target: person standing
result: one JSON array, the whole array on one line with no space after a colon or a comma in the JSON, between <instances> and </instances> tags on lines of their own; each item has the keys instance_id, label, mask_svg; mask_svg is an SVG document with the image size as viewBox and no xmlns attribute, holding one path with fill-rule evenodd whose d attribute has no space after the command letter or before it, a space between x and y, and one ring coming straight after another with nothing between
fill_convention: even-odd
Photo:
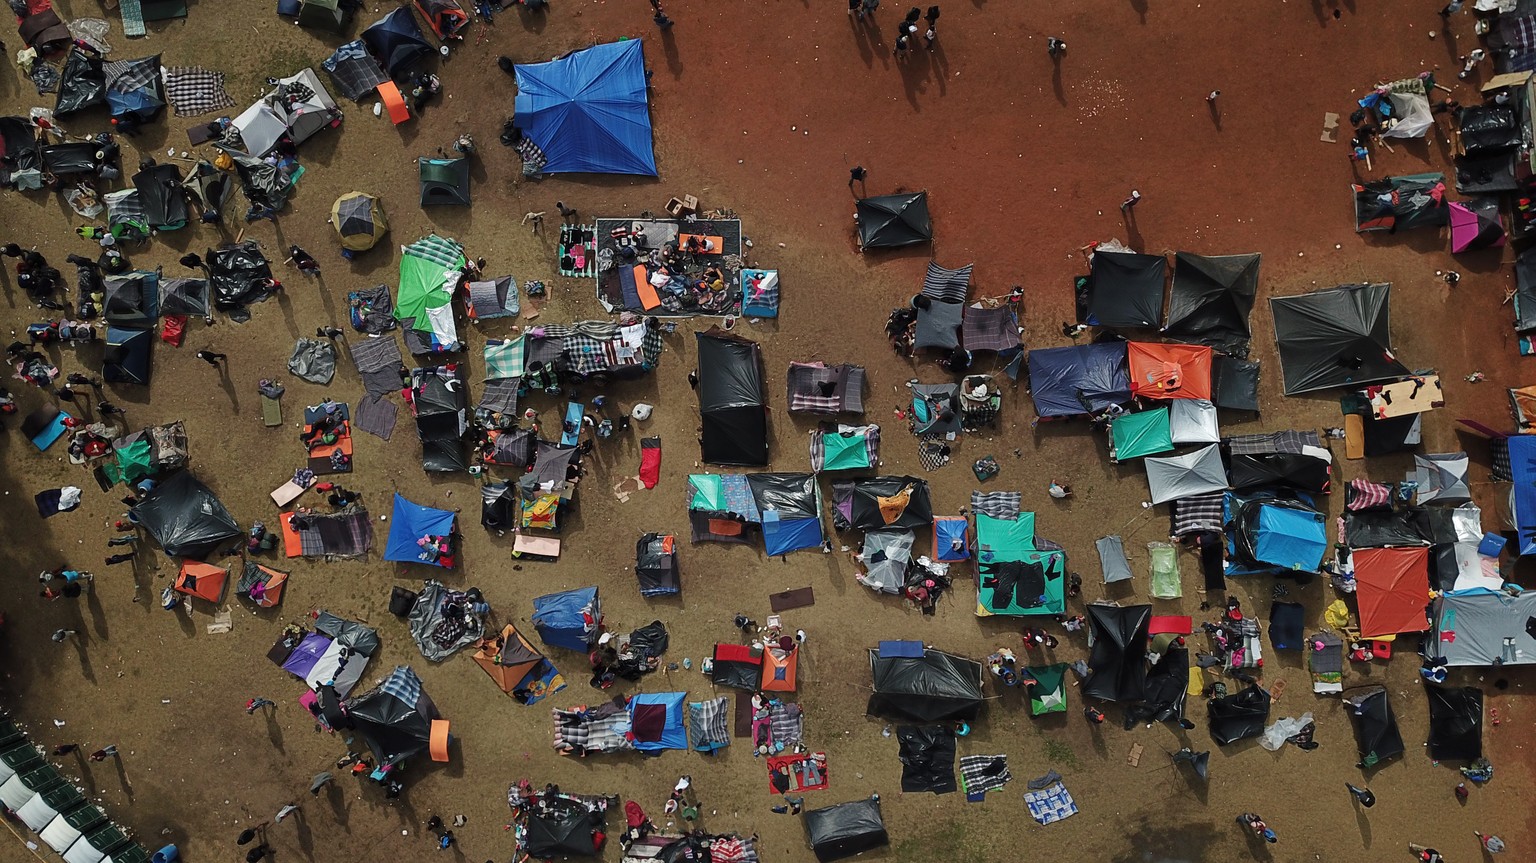
<instances>
[{"instance_id":1,"label":"person standing","mask_svg":"<svg viewBox=\"0 0 1536 863\"><path fill-rule=\"evenodd\" d=\"M1375 796L1369 789L1356 787L1350 783L1346 783L1346 787L1363 808L1369 808L1375 805L1376 800Z\"/></svg>"},{"instance_id":2,"label":"person standing","mask_svg":"<svg viewBox=\"0 0 1536 863\"><path fill-rule=\"evenodd\" d=\"M1408 843L1409 850L1417 855L1421 863L1445 863L1442 855L1435 849L1414 843Z\"/></svg>"},{"instance_id":3,"label":"person standing","mask_svg":"<svg viewBox=\"0 0 1536 863\"><path fill-rule=\"evenodd\" d=\"M928 8L925 16L925 20L931 28L935 25L940 16L940 6L934 5Z\"/></svg>"},{"instance_id":4,"label":"person standing","mask_svg":"<svg viewBox=\"0 0 1536 863\"><path fill-rule=\"evenodd\" d=\"M312 796L318 797L323 787L333 781L334 777L330 771L323 771L315 775L312 780L309 790Z\"/></svg>"},{"instance_id":5,"label":"person standing","mask_svg":"<svg viewBox=\"0 0 1536 863\"><path fill-rule=\"evenodd\" d=\"M1207 96L1205 100L1208 104L1214 105L1221 94L1221 90L1212 90Z\"/></svg>"},{"instance_id":6,"label":"person standing","mask_svg":"<svg viewBox=\"0 0 1536 863\"><path fill-rule=\"evenodd\" d=\"M855 182L862 184L866 181L867 171L863 166L854 166L850 171L850 176L848 185L851 190Z\"/></svg>"},{"instance_id":7,"label":"person standing","mask_svg":"<svg viewBox=\"0 0 1536 863\"><path fill-rule=\"evenodd\" d=\"M1122 213L1127 213L1138 204L1142 197L1141 193L1137 190L1133 189L1128 197L1120 206Z\"/></svg>"},{"instance_id":8,"label":"person standing","mask_svg":"<svg viewBox=\"0 0 1536 863\"><path fill-rule=\"evenodd\" d=\"M665 31L671 28L674 22L668 17L662 9L658 6L653 17L653 22L657 25L660 30Z\"/></svg>"},{"instance_id":9,"label":"person standing","mask_svg":"<svg viewBox=\"0 0 1536 863\"><path fill-rule=\"evenodd\" d=\"M571 223L577 221L578 217L578 210L568 207L561 201L556 201L556 207L560 214L564 223Z\"/></svg>"},{"instance_id":10,"label":"person standing","mask_svg":"<svg viewBox=\"0 0 1536 863\"><path fill-rule=\"evenodd\" d=\"M227 355L209 350L200 350L194 355L215 368L221 368L220 362L227 359Z\"/></svg>"},{"instance_id":11,"label":"person standing","mask_svg":"<svg viewBox=\"0 0 1536 863\"><path fill-rule=\"evenodd\" d=\"M1047 50L1049 55L1053 60L1058 59L1067 49L1067 43L1056 37L1050 37L1048 40Z\"/></svg>"},{"instance_id":12,"label":"person standing","mask_svg":"<svg viewBox=\"0 0 1536 863\"><path fill-rule=\"evenodd\" d=\"M909 37L903 32L897 39L895 43L894 56L899 60L905 59L909 44Z\"/></svg>"},{"instance_id":13,"label":"person standing","mask_svg":"<svg viewBox=\"0 0 1536 863\"><path fill-rule=\"evenodd\" d=\"M848 0L848 14L850 18L857 17L862 18L862 14L860 12L862 5L862 0Z\"/></svg>"},{"instance_id":14,"label":"person standing","mask_svg":"<svg viewBox=\"0 0 1536 863\"><path fill-rule=\"evenodd\" d=\"M77 630L60 628L51 635L51 640L57 643L62 643L71 636L78 634Z\"/></svg>"},{"instance_id":15,"label":"person standing","mask_svg":"<svg viewBox=\"0 0 1536 863\"><path fill-rule=\"evenodd\" d=\"M922 15L922 11L920 7L911 7L905 17L905 21L909 24L913 24L920 19Z\"/></svg>"}]
</instances>

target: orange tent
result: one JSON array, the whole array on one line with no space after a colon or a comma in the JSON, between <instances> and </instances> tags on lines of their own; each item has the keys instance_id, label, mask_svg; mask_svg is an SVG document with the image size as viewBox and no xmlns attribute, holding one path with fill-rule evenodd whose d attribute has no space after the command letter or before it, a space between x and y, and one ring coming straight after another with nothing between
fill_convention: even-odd
<instances>
[{"instance_id":1,"label":"orange tent","mask_svg":"<svg viewBox=\"0 0 1536 863\"><path fill-rule=\"evenodd\" d=\"M281 603L288 574L251 561L247 561L245 575L237 586L237 595L244 596L259 608L274 608Z\"/></svg>"},{"instance_id":2,"label":"orange tent","mask_svg":"<svg viewBox=\"0 0 1536 863\"><path fill-rule=\"evenodd\" d=\"M1429 601L1429 584L1428 571L1429 549L1425 547L1356 549L1351 553L1356 581L1362 636L1368 638L1408 632L1420 632L1429 628L1425 609Z\"/></svg>"},{"instance_id":3,"label":"orange tent","mask_svg":"<svg viewBox=\"0 0 1536 863\"><path fill-rule=\"evenodd\" d=\"M785 653L776 647L763 651L761 690L766 691L778 691L791 692L796 689L797 662L799 653L798 649Z\"/></svg>"},{"instance_id":4,"label":"orange tent","mask_svg":"<svg viewBox=\"0 0 1536 863\"><path fill-rule=\"evenodd\" d=\"M220 602L224 597L229 571L209 564L189 561L184 561L174 584L174 589L178 592L214 603Z\"/></svg>"},{"instance_id":5,"label":"orange tent","mask_svg":"<svg viewBox=\"0 0 1536 863\"><path fill-rule=\"evenodd\" d=\"M473 658L491 677L504 693L511 694L516 687L545 660L545 656L530 644L513 625L507 624L499 635L481 641Z\"/></svg>"},{"instance_id":6,"label":"orange tent","mask_svg":"<svg viewBox=\"0 0 1536 863\"><path fill-rule=\"evenodd\" d=\"M1212 396L1211 382L1213 361L1213 353L1211 347L1181 344L1129 342L1127 347L1129 364L1131 393L1136 396L1158 399L1197 399L1210 400Z\"/></svg>"},{"instance_id":7,"label":"orange tent","mask_svg":"<svg viewBox=\"0 0 1536 863\"><path fill-rule=\"evenodd\" d=\"M377 86L377 92L394 126L409 121L411 116L403 97L396 83L392 81L387 81Z\"/></svg>"}]
</instances>

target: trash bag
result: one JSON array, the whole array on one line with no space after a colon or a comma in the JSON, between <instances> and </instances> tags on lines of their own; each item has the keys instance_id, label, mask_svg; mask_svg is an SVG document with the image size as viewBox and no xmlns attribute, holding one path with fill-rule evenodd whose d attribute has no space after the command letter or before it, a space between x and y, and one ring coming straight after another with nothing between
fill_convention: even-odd
<instances>
[{"instance_id":1,"label":"trash bag","mask_svg":"<svg viewBox=\"0 0 1536 863\"><path fill-rule=\"evenodd\" d=\"M1266 727L1260 737L1260 745L1265 749L1272 752L1278 751L1284 746L1288 739L1300 733L1308 724L1313 722L1312 714L1308 712L1299 717L1285 717Z\"/></svg>"}]
</instances>

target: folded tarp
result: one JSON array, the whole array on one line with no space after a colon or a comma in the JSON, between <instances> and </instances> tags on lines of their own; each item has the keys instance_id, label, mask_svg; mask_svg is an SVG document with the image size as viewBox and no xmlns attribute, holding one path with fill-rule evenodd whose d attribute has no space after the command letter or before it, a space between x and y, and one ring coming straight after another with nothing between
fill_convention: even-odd
<instances>
[{"instance_id":1,"label":"folded tarp","mask_svg":"<svg viewBox=\"0 0 1536 863\"><path fill-rule=\"evenodd\" d=\"M1254 684L1238 692L1208 701L1208 717L1211 736L1218 744L1225 745L1247 738L1261 736L1268 721L1271 699L1270 693Z\"/></svg>"}]
</instances>

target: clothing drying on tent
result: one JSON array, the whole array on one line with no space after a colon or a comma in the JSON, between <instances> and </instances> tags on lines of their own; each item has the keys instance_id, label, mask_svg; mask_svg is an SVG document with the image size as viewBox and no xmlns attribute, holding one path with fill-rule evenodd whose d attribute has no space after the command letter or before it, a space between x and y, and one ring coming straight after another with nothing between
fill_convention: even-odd
<instances>
[{"instance_id":1,"label":"clothing drying on tent","mask_svg":"<svg viewBox=\"0 0 1536 863\"><path fill-rule=\"evenodd\" d=\"M386 15L363 30L360 35L363 43L391 77L400 78L409 73L420 60L436 52L425 39L409 7L399 6Z\"/></svg>"},{"instance_id":2,"label":"clothing drying on tent","mask_svg":"<svg viewBox=\"0 0 1536 863\"><path fill-rule=\"evenodd\" d=\"M321 64L330 76L334 85L344 98L355 101L360 100L391 79L378 62L369 52L368 46L362 38L342 45Z\"/></svg>"},{"instance_id":3,"label":"clothing drying on tent","mask_svg":"<svg viewBox=\"0 0 1536 863\"><path fill-rule=\"evenodd\" d=\"M1211 444L1186 454L1164 457L1146 457L1144 462L1151 494L1151 501L1154 505L1193 496L1227 490L1228 482L1219 445Z\"/></svg>"},{"instance_id":4,"label":"clothing drying on tent","mask_svg":"<svg viewBox=\"0 0 1536 863\"><path fill-rule=\"evenodd\" d=\"M856 213L861 249L894 248L930 241L934 238L926 191L862 198L856 200Z\"/></svg>"},{"instance_id":5,"label":"clothing drying on tent","mask_svg":"<svg viewBox=\"0 0 1536 863\"><path fill-rule=\"evenodd\" d=\"M435 473L466 471L470 467L465 438L468 427L468 384L464 377L464 367L457 365L412 369L407 398L416 419L418 436L422 443L422 465L424 470Z\"/></svg>"},{"instance_id":6,"label":"clothing drying on tent","mask_svg":"<svg viewBox=\"0 0 1536 863\"><path fill-rule=\"evenodd\" d=\"M1167 407L1159 407L1151 410L1122 414L1113 418L1110 423L1109 446L1110 461L1115 462L1171 451L1174 447L1171 435L1170 412Z\"/></svg>"},{"instance_id":7,"label":"clothing drying on tent","mask_svg":"<svg viewBox=\"0 0 1536 863\"><path fill-rule=\"evenodd\" d=\"M647 597L676 595L681 593L676 551L676 537L669 534L648 533L642 536L636 543L636 565L635 569L641 595Z\"/></svg>"},{"instance_id":8,"label":"clothing drying on tent","mask_svg":"<svg viewBox=\"0 0 1536 863\"><path fill-rule=\"evenodd\" d=\"M703 462L724 465L763 466L768 463L767 404L760 347L756 342L725 332L716 326L696 335L698 350L698 392L702 422L701 445Z\"/></svg>"},{"instance_id":9,"label":"clothing drying on tent","mask_svg":"<svg viewBox=\"0 0 1536 863\"><path fill-rule=\"evenodd\" d=\"M1508 239L1502 223L1497 199L1489 197L1450 203L1451 253L1459 253L1503 247Z\"/></svg>"},{"instance_id":10,"label":"clothing drying on tent","mask_svg":"<svg viewBox=\"0 0 1536 863\"><path fill-rule=\"evenodd\" d=\"M1112 342L1076 346L1030 350L1027 359L1031 395L1037 415L1043 418L1056 418L1096 414L1109 407L1131 400L1131 389L1126 342Z\"/></svg>"},{"instance_id":11,"label":"clothing drying on tent","mask_svg":"<svg viewBox=\"0 0 1536 863\"><path fill-rule=\"evenodd\" d=\"M1373 685L1347 690L1343 700L1353 723L1361 760L1358 766L1365 768L1373 767L1383 761L1402 755L1405 749L1390 703L1388 692L1383 686Z\"/></svg>"},{"instance_id":12,"label":"clothing drying on tent","mask_svg":"<svg viewBox=\"0 0 1536 863\"><path fill-rule=\"evenodd\" d=\"M517 89L513 115L522 134L541 150L546 160L543 172L656 175L645 66L641 39L594 45L545 63L519 64L515 67Z\"/></svg>"},{"instance_id":13,"label":"clothing drying on tent","mask_svg":"<svg viewBox=\"0 0 1536 863\"><path fill-rule=\"evenodd\" d=\"M1147 672L1146 657L1152 606L1140 605L1122 607L1091 603L1087 606L1090 642L1089 673L1084 683L1083 691L1086 696L1109 701L1138 701L1145 696Z\"/></svg>"},{"instance_id":14,"label":"clothing drying on tent","mask_svg":"<svg viewBox=\"0 0 1536 863\"><path fill-rule=\"evenodd\" d=\"M560 530L562 513L574 504L575 484L570 480L579 464L580 450L574 447L538 440L533 465L516 483L521 507L520 527L525 529Z\"/></svg>"},{"instance_id":15,"label":"clothing drying on tent","mask_svg":"<svg viewBox=\"0 0 1536 863\"><path fill-rule=\"evenodd\" d=\"M451 510L440 510L413 503L397 493L394 497L393 509L384 557L386 561L423 564L447 568L454 566L453 536L456 531L456 513Z\"/></svg>"},{"instance_id":16,"label":"clothing drying on tent","mask_svg":"<svg viewBox=\"0 0 1536 863\"><path fill-rule=\"evenodd\" d=\"M883 646L868 652L874 688L866 708L866 714L894 721L922 723L972 721L976 719L984 703L982 663L932 649L919 647L916 651L895 651L904 655L890 655Z\"/></svg>"},{"instance_id":17,"label":"clothing drying on tent","mask_svg":"<svg viewBox=\"0 0 1536 863\"><path fill-rule=\"evenodd\" d=\"M140 525L157 541L169 557L203 558L230 541L245 535L228 511L211 490L184 470L163 480L142 497L131 510Z\"/></svg>"},{"instance_id":18,"label":"clothing drying on tent","mask_svg":"<svg viewBox=\"0 0 1536 863\"><path fill-rule=\"evenodd\" d=\"M449 159L421 157L417 159L420 191L420 203L422 207L441 205L471 206L470 163L467 157Z\"/></svg>"},{"instance_id":19,"label":"clothing drying on tent","mask_svg":"<svg viewBox=\"0 0 1536 863\"><path fill-rule=\"evenodd\" d=\"M873 424L858 426L828 423L820 423L810 434L810 464L813 472L877 468L879 464L880 427Z\"/></svg>"},{"instance_id":20,"label":"clothing drying on tent","mask_svg":"<svg viewBox=\"0 0 1536 863\"><path fill-rule=\"evenodd\" d=\"M1037 549L1034 531L1034 515L1030 512L1012 520L995 518L978 512L975 516L977 541L976 566L978 602L975 610L978 616L1005 615L1058 615L1065 611L1065 555L1062 551Z\"/></svg>"},{"instance_id":21,"label":"clothing drying on tent","mask_svg":"<svg viewBox=\"0 0 1536 863\"><path fill-rule=\"evenodd\" d=\"M934 518L927 481L908 476L883 476L833 483L833 522L838 530L869 530L885 528L915 530L929 527Z\"/></svg>"},{"instance_id":22,"label":"clothing drying on tent","mask_svg":"<svg viewBox=\"0 0 1536 863\"><path fill-rule=\"evenodd\" d=\"M430 661L440 662L459 650L481 640L484 633L484 619L488 610L478 590L473 588L467 592L448 588L439 582L429 579L424 584L408 616L409 630L423 656Z\"/></svg>"},{"instance_id":23,"label":"clothing drying on tent","mask_svg":"<svg viewBox=\"0 0 1536 863\"><path fill-rule=\"evenodd\" d=\"M535 597L532 621L541 638L546 644L585 653L596 643L602 626L602 612L597 587L588 587Z\"/></svg>"},{"instance_id":24,"label":"clothing drying on tent","mask_svg":"<svg viewBox=\"0 0 1536 863\"><path fill-rule=\"evenodd\" d=\"M882 819L879 799L866 798L804 812L803 818L807 839L818 861L826 863L855 856L871 850L889 845L889 837Z\"/></svg>"},{"instance_id":25,"label":"clothing drying on tent","mask_svg":"<svg viewBox=\"0 0 1536 863\"><path fill-rule=\"evenodd\" d=\"M931 349L950 351L959 348L963 324L964 303L968 293L973 264L951 270L930 260L924 282L923 291L912 301L917 311L912 346L914 350Z\"/></svg>"},{"instance_id":26,"label":"clothing drying on tent","mask_svg":"<svg viewBox=\"0 0 1536 863\"><path fill-rule=\"evenodd\" d=\"M1088 295L1088 324L1107 327L1156 328L1162 322L1167 261L1163 255L1148 255L1131 252L1096 250L1091 259L1091 272Z\"/></svg>"},{"instance_id":27,"label":"clothing drying on tent","mask_svg":"<svg viewBox=\"0 0 1536 863\"><path fill-rule=\"evenodd\" d=\"M337 198L331 209L331 223L345 249L352 251L365 251L375 246L388 230L388 222L378 197L354 190Z\"/></svg>"},{"instance_id":28,"label":"clothing drying on tent","mask_svg":"<svg viewBox=\"0 0 1536 863\"><path fill-rule=\"evenodd\" d=\"M788 374L789 409L791 413L817 413L821 414L864 413L863 397L866 386L865 368L847 364L832 366L819 362L805 363L791 362Z\"/></svg>"},{"instance_id":29,"label":"clothing drying on tent","mask_svg":"<svg viewBox=\"0 0 1536 863\"><path fill-rule=\"evenodd\" d=\"M1208 347L1167 343L1130 342L1127 346L1131 393L1135 396L1153 399L1200 399L1207 400L1211 398L1212 349Z\"/></svg>"},{"instance_id":30,"label":"clothing drying on tent","mask_svg":"<svg viewBox=\"0 0 1536 863\"><path fill-rule=\"evenodd\" d=\"M1483 588L1444 592L1431 603L1431 624L1425 649L1429 657L1450 667L1486 667L1536 664L1536 626L1530 622L1536 619L1536 591L1523 591L1515 595Z\"/></svg>"},{"instance_id":31,"label":"clothing drying on tent","mask_svg":"<svg viewBox=\"0 0 1536 863\"><path fill-rule=\"evenodd\" d=\"M1174 273L1164 334L1169 337L1244 352L1251 333L1249 319L1258 289L1260 254L1209 256L1179 251L1175 257Z\"/></svg>"},{"instance_id":32,"label":"clothing drying on tent","mask_svg":"<svg viewBox=\"0 0 1536 863\"><path fill-rule=\"evenodd\" d=\"M1356 548L1350 555L1354 570L1362 636L1371 637L1428 630L1425 609L1429 602L1428 549L1424 547L1384 547L1380 548Z\"/></svg>"},{"instance_id":33,"label":"clothing drying on tent","mask_svg":"<svg viewBox=\"0 0 1536 863\"><path fill-rule=\"evenodd\" d=\"M657 752L670 749L688 749L688 742L684 724L684 704L687 693L672 692L668 693L639 693L630 698L629 705L631 728L635 749L642 752Z\"/></svg>"},{"instance_id":34,"label":"clothing drying on tent","mask_svg":"<svg viewBox=\"0 0 1536 863\"><path fill-rule=\"evenodd\" d=\"M462 246L453 240L445 239L434 234L402 248L398 296L394 315L407 330L407 346L415 354L456 351L461 348L453 315L452 298L465 263Z\"/></svg>"},{"instance_id":35,"label":"clothing drying on tent","mask_svg":"<svg viewBox=\"0 0 1536 863\"><path fill-rule=\"evenodd\" d=\"M1351 185L1354 195L1356 227L1357 232L1380 231L1392 232L1423 227L1438 227L1447 224L1449 215L1444 175L1437 172L1388 178Z\"/></svg>"},{"instance_id":36,"label":"clothing drying on tent","mask_svg":"<svg viewBox=\"0 0 1536 863\"><path fill-rule=\"evenodd\" d=\"M259 608L272 608L281 604L288 574L254 562L248 559L245 564L243 573L236 586L236 594Z\"/></svg>"},{"instance_id":37,"label":"clothing drying on tent","mask_svg":"<svg viewBox=\"0 0 1536 863\"><path fill-rule=\"evenodd\" d=\"M419 677L407 666L397 666L380 686L345 701L344 708L350 730L358 736L374 756L376 769L394 768L407 759L428 749L433 737L434 725L443 721L434 703L423 690ZM440 760L434 752L433 760Z\"/></svg>"}]
</instances>

